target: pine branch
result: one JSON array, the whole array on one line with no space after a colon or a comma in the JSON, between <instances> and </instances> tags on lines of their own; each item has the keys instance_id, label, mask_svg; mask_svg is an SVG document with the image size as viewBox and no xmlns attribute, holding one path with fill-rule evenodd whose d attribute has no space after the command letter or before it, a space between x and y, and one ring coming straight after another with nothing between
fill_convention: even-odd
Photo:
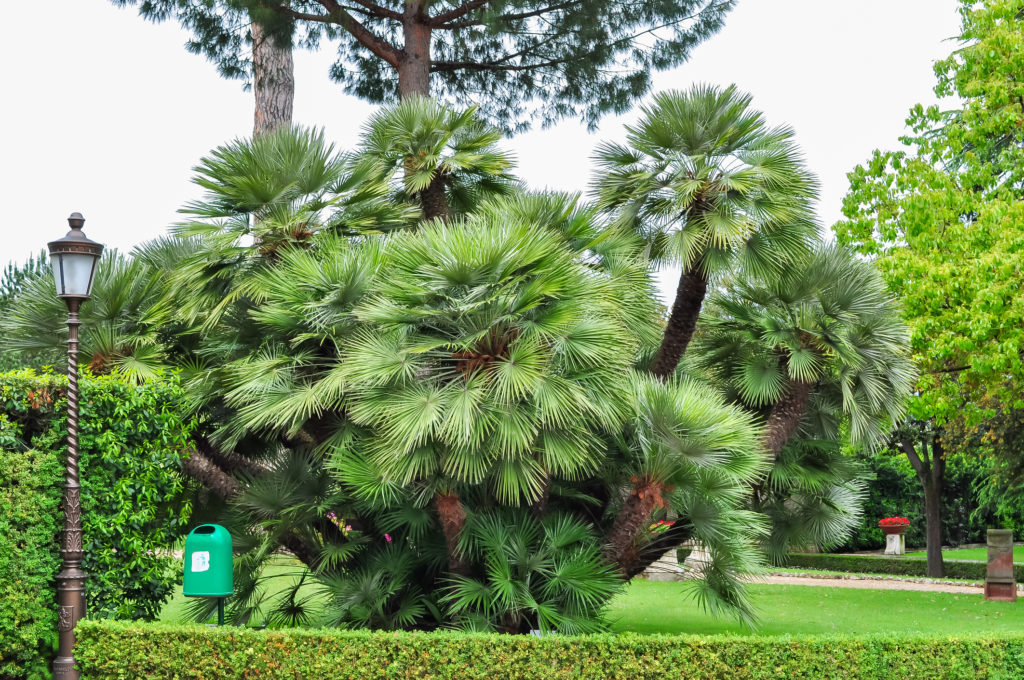
<instances>
[{"instance_id":1,"label":"pine branch","mask_svg":"<svg viewBox=\"0 0 1024 680\"><path fill-rule=\"evenodd\" d=\"M480 8L491 0L472 0L452 10L430 18L427 22L427 25L436 28L442 27L446 23L463 16L474 10Z\"/></svg>"},{"instance_id":2,"label":"pine branch","mask_svg":"<svg viewBox=\"0 0 1024 680\"><path fill-rule=\"evenodd\" d=\"M352 35L357 41L391 66L397 69L401 52L400 50L375 34L345 10L334 0L320 0L320 4L324 6L328 11L326 15L301 12L282 5L275 5L274 10L290 18L298 20L339 25ZM394 18L389 15L382 15L382 18ZM388 13L392 11L380 8Z\"/></svg>"}]
</instances>

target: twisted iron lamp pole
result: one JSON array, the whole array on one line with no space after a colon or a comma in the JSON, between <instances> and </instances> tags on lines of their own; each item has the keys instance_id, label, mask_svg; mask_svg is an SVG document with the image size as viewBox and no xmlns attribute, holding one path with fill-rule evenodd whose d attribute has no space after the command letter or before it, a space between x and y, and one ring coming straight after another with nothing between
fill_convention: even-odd
<instances>
[{"instance_id":1,"label":"twisted iron lamp pole","mask_svg":"<svg viewBox=\"0 0 1024 680\"><path fill-rule=\"evenodd\" d=\"M69 334L68 343L67 442L66 475L63 503L65 522L60 551L62 565L57 577L58 629L58 652L53 666L54 680L79 680L79 672L74 666L75 626L85 614L85 573L82 568L83 548L81 520L81 500L79 475L78 426L79 411L78 368L79 319L78 314L82 304L89 299L98 261L104 246L87 239L82 231L85 219L77 211L67 219L71 229L65 237L48 244L58 296L65 301L69 314L67 322Z\"/></svg>"}]
</instances>

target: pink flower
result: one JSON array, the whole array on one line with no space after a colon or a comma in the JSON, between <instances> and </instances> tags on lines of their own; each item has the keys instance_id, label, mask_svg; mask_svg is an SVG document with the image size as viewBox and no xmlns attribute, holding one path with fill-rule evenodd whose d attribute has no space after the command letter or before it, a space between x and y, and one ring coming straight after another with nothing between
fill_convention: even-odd
<instances>
[{"instance_id":1,"label":"pink flower","mask_svg":"<svg viewBox=\"0 0 1024 680\"><path fill-rule=\"evenodd\" d=\"M392 537L388 534L386 533L384 536L387 542L389 543L392 541Z\"/></svg>"},{"instance_id":2,"label":"pink flower","mask_svg":"<svg viewBox=\"0 0 1024 680\"><path fill-rule=\"evenodd\" d=\"M345 526L345 531L346 533L352 531L352 527L350 524Z\"/></svg>"}]
</instances>

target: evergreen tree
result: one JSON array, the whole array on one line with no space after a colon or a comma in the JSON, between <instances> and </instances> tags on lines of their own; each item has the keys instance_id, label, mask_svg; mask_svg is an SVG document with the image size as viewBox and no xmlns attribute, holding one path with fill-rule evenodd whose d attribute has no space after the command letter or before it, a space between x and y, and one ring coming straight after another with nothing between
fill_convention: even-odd
<instances>
[{"instance_id":1,"label":"evergreen tree","mask_svg":"<svg viewBox=\"0 0 1024 680\"><path fill-rule=\"evenodd\" d=\"M433 4L420 0L357 0L349 5L332 0L148 0L112 0L119 5L137 5L142 16L155 21L176 18L192 35L187 48L210 58L226 78L249 78L259 87L258 60L248 49L263 44L249 24L266 27L276 46L317 48L324 41L337 42L339 55L329 74L348 92L373 103L391 103L412 94L429 95L460 105L474 101L491 121L508 130L526 129L534 122L548 123L564 117L579 117L593 127L604 112L622 112L650 88L652 72L683 64L694 47L720 29L735 0L679 0L665 3L629 2L622 0L571 0L567 2L539 2L528 0L447 0Z\"/></svg>"}]
</instances>

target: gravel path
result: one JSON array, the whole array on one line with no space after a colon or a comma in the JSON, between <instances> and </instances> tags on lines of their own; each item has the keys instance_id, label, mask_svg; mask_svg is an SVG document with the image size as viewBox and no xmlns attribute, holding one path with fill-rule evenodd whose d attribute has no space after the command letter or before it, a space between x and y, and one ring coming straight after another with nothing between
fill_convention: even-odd
<instances>
[{"instance_id":1,"label":"gravel path","mask_svg":"<svg viewBox=\"0 0 1024 680\"><path fill-rule=\"evenodd\" d=\"M925 583L906 580L888 579L875 579L821 578L786 575L772 575L757 579L753 582L775 585L788 585L887 590L899 590L969 594L983 594L983 585L964 585L944 583Z\"/></svg>"}]
</instances>

